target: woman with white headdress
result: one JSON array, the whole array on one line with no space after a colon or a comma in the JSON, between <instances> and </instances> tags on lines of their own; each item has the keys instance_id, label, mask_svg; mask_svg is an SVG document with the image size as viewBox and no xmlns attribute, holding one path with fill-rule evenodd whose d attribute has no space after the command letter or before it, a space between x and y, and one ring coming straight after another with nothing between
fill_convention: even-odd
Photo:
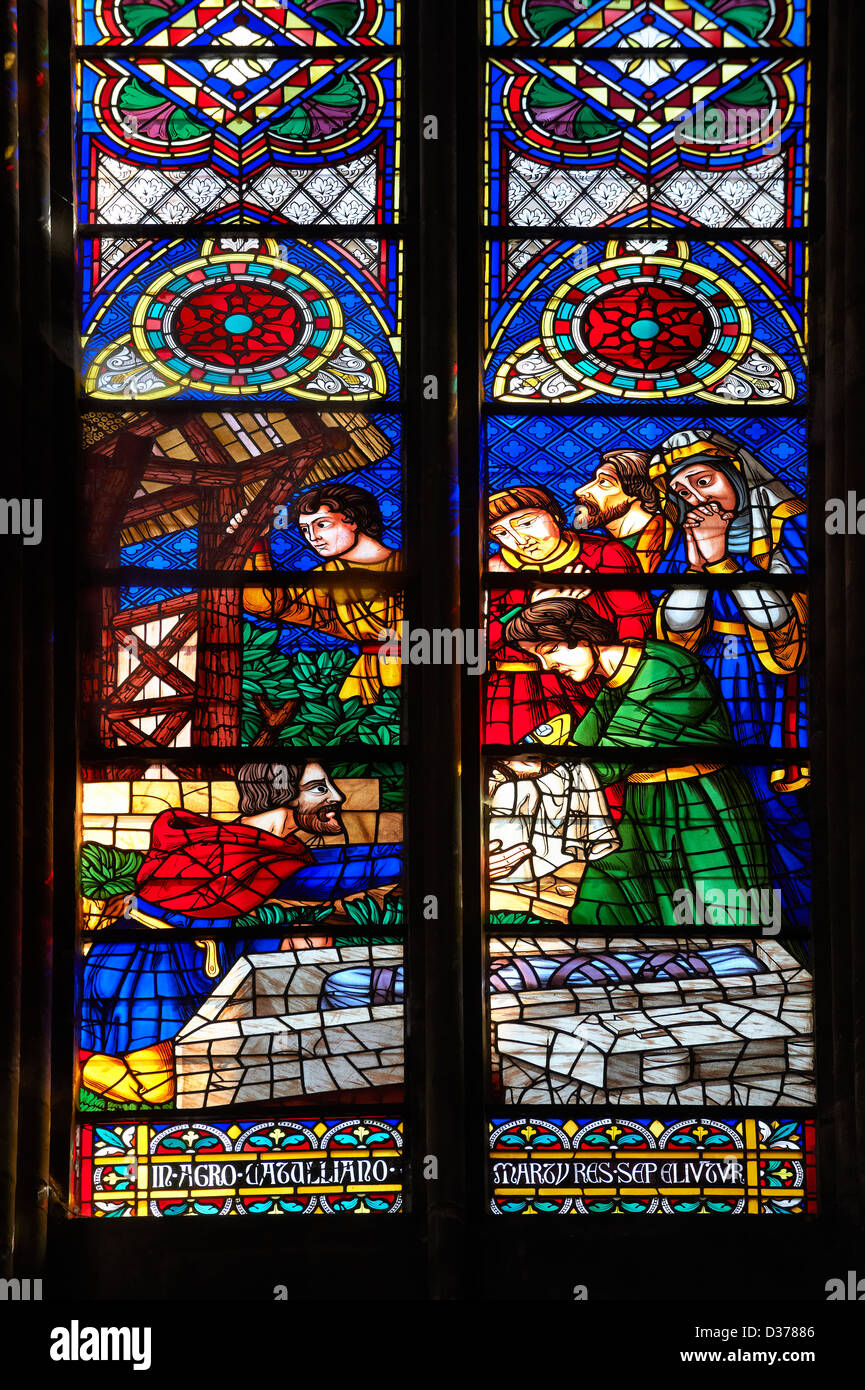
<instances>
[{"instance_id":1,"label":"woman with white headdress","mask_svg":"<svg viewBox=\"0 0 865 1390\"><path fill-rule=\"evenodd\" d=\"M663 597L656 614L656 634L699 655L717 678L731 711L736 739L743 744L795 749L804 743L805 694L803 672L807 642L807 602L804 594L773 586L770 577L804 573L806 566L806 522L804 502L740 443L714 430L700 429L671 435L650 462L650 472L663 504L674 502L680 521L664 562L666 571L701 576L692 587L673 589ZM788 919L804 926L807 920L807 851L801 806L795 793L807 785L808 771L793 757L774 767L752 767L747 771L763 810ZM743 587L715 588L714 577L743 575ZM767 583L753 582L763 573Z\"/></svg>"}]
</instances>

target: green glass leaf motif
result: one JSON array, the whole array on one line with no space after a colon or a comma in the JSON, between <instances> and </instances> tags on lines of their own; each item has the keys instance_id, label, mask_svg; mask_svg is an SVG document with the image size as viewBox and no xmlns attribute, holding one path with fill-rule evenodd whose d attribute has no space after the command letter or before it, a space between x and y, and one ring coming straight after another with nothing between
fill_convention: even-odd
<instances>
[{"instance_id":1,"label":"green glass leaf motif","mask_svg":"<svg viewBox=\"0 0 865 1390\"><path fill-rule=\"evenodd\" d=\"M120 850L113 847L91 842L82 845L79 862L79 880L82 894L95 901L106 901L135 891L137 873L144 859L143 853L133 850Z\"/></svg>"},{"instance_id":2,"label":"green glass leaf motif","mask_svg":"<svg viewBox=\"0 0 865 1390\"><path fill-rule=\"evenodd\" d=\"M733 23L753 38L758 37L764 30L768 14L768 7L766 3L744 3L738 6L732 6L724 10L723 16L725 20ZM710 8L716 9L717 0L709 0Z\"/></svg>"},{"instance_id":3,"label":"green glass leaf motif","mask_svg":"<svg viewBox=\"0 0 865 1390\"><path fill-rule=\"evenodd\" d=\"M191 139L207 133L207 127L192 117L187 113L178 109L169 118L167 128L170 139L176 141Z\"/></svg>"},{"instance_id":4,"label":"green glass leaf motif","mask_svg":"<svg viewBox=\"0 0 865 1390\"><path fill-rule=\"evenodd\" d=\"M776 1142L794 1136L798 1136L799 1128L799 1123L795 1121L780 1124L777 1128L773 1128L767 1142L770 1146Z\"/></svg>"},{"instance_id":5,"label":"green glass leaf motif","mask_svg":"<svg viewBox=\"0 0 865 1390\"><path fill-rule=\"evenodd\" d=\"M533 113L541 124L549 124L543 120L543 112L574 106L574 110L567 117L572 138L589 141L605 137L616 132L618 128L614 122L597 111L586 102L581 102L569 92L546 78L539 77L531 85L528 101Z\"/></svg>"},{"instance_id":6,"label":"green glass leaf motif","mask_svg":"<svg viewBox=\"0 0 865 1390\"><path fill-rule=\"evenodd\" d=\"M316 106L345 113L338 123L343 126L347 125L360 105L360 93L354 82L344 75L308 98L281 120L275 123L272 128L275 134L297 141L307 140L310 136L321 133L315 110ZM331 115L327 126L334 120Z\"/></svg>"},{"instance_id":7,"label":"green glass leaf motif","mask_svg":"<svg viewBox=\"0 0 865 1390\"><path fill-rule=\"evenodd\" d=\"M146 3L146 0L139 3L129 3L122 5L121 10L123 23L136 38L165 19L170 8L167 4Z\"/></svg>"},{"instance_id":8,"label":"green glass leaf motif","mask_svg":"<svg viewBox=\"0 0 865 1390\"><path fill-rule=\"evenodd\" d=\"M118 104L121 110L132 112L155 112L160 108L170 104L167 99L144 84L136 78L130 78L123 84L118 97ZM187 112L176 107L166 122L165 130L169 139L180 140L195 138L207 133L207 126Z\"/></svg>"},{"instance_id":9,"label":"green glass leaf motif","mask_svg":"<svg viewBox=\"0 0 865 1390\"><path fill-rule=\"evenodd\" d=\"M772 92L765 79L758 74L754 74L745 82L725 93L724 100L726 104L748 107L759 107L770 106L772 99Z\"/></svg>"},{"instance_id":10,"label":"green glass leaf motif","mask_svg":"<svg viewBox=\"0 0 865 1390\"><path fill-rule=\"evenodd\" d=\"M530 21L533 29L539 38L544 39L559 29L565 27L572 18L573 14L554 4L542 3L530 3L528 8Z\"/></svg>"},{"instance_id":11,"label":"green glass leaf motif","mask_svg":"<svg viewBox=\"0 0 865 1390\"><path fill-rule=\"evenodd\" d=\"M314 18L344 36L350 33L357 20L358 14L358 5L356 0L333 0L332 4L325 4L314 10Z\"/></svg>"}]
</instances>

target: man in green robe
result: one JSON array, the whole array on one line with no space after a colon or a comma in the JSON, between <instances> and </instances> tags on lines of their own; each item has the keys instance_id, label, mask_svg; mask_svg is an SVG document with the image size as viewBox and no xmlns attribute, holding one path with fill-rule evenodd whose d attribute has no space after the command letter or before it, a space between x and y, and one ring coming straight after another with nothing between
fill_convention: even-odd
<instances>
[{"instance_id":1,"label":"man in green robe","mask_svg":"<svg viewBox=\"0 0 865 1390\"><path fill-rule=\"evenodd\" d=\"M622 847L587 865L570 919L573 925L624 928L660 928L692 921L714 925L753 925L755 913L772 892L768 852L754 792L740 771L725 764L717 746L733 743L732 722L717 683L700 660L682 647L653 640L621 644L613 626L578 599L554 596L531 604L512 615L504 633L509 646L518 644L545 669L561 672L578 684L596 677L603 683L596 700L571 733L570 742L587 747L658 750L657 764L635 766L625 754L591 765L602 786L625 782L623 814L618 829ZM708 745L705 760L675 759L676 745ZM689 901L696 915L682 911ZM547 741L539 730L537 742Z\"/></svg>"}]
</instances>

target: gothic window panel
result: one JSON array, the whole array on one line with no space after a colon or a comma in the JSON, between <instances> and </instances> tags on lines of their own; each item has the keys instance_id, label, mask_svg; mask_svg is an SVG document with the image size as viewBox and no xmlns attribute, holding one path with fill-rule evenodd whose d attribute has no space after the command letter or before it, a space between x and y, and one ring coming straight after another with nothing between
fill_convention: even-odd
<instances>
[{"instance_id":1,"label":"gothic window panel","mask_svg":"<svg viewBox=\"0 0 865 1390\"><path fill-rule=\"evenodd\" d=\"M291 936L294 928L324 924L348 937L362 930L391 931L402 927L404 768L400 763L340 762L305 750L298 758L233 764L223 768L162 766L145 762L88 766L82 791L80 879L82 926L89 933L143 926L153 931L166 926L189 932L243 930L264 937L271 928ZM262 829L260 808L272 793L286 805L296 800L298 810L279 816L281 835Z\"/></svg>"},{"instance_id":2,"label":"gothic window panel","mask_svg":"<svg viewBox=\"0 0 865 1390\"><path fill-rule=\"evenodd\" d=\"M807 673L808 595L804 590L730 578L732 587L695 583L659 590L643 588L634 566L635 588L578 581L579 587L516 579L511 587L490 589L487 599L487 669L484 737L489 744L652 748L678 743L782 749L795 753L808 745ZM599 663L591 671L588 653L575 651L578 639L599 653ZM595 555L585 549L587 569ZM777 783L798 780L778 774Z\"/></svg>"},{"instance_id":3,"label":"gothic window panel","mask_svg":"<svg viewBox=\"0 0 865 1390\"><path fill-rule=\"evenodd\" d=\"M689 1117L653 1112L608 1118L579 1113L534 1115L530 1119L498 1116L490 1121L489 1182L493 1215L627 1214L800 1215L816 1212L815 1121L795 1116L765 1119L727 1112L720 1116Z\"/></svg>"},{"instance_id":4,"label":"gothic window panel","mask_svg":"<svg viewBox=\"0 0 865 1390\"><path fill-rule=\"evenodd\" d=\"M207 46L279 48L285 46L305 48L376 47L400 43L400 0L281 0L278 4L271 0L75 0L76 41L79 45L144 46L155 48L191 48Z\"/></svg>"},{"instance_id":5,"label":"gothic window panel","mask_svg":"<svg viewBox=\"0 0 865 1390\"><path fill-rule=\"evenodd\" d=\"M807 571L807 433L805 420L796 414L725 412L722 419L679 413L646 415L628 413L544 414L529 417L505 412L488 415L485 423L487 564L497 571L558 568L551 556L529 553L539 542L527 527L524 552L520 553L520 528L506 522L508 490L531 487L538 495L536 501L550 507L548 549L563 540L560 568L567 567L566 544L579 542L598 549L598 522L606 529L609 546L588 568L601 572L635 568L619 547L627 547L641 572L685 574L690 566L687 543L678 527L681 491L694 466L714 466L702 487L710 488L725 477L730 487L750 494L751 510L747 526L741 526L730 551L741 570L801 574ZM639 516L626 520L628 498L640 504Z\"/></svg>"},{"instance_id":6,"label":"gothic window panel","mask_svg":"<svg viewBox=\"0 0 865 1390\"><path fill-rule=\"evenodd\" d=\"M289 588L264 577L261 586L180 589L156 583L90 591L82 638L84 645L83 725L89 737L104 748L257 747L267 749L360 744L387 748L402 742L402 667L399 640L405 609L401 588L378 589L356 576L331 581L332 573L324 572L316 587L300 585Z\"/></svg>"},{"instance_id":7,"label":"gothic window panel","mask_svg":"<svg viewBox=\"0 0 865 1390\"><path fill-rule=\"evenodd\" d=\"M611 58L520 57L494 59L488 70L488 191L490 220L493 225L587 227L645 224L654 226L774 228L803 225L807 200L805 142L808 103L807 66L802 58L719 59L714 54L635 66L625 71Z\"/></svg>"},{"instance_id":8,"label":"gothic window panel","mask_svg":"<svg viewBox=\"0 0 865 1390\"><path fill-rule=\"evenodd\" d=\"M670 0L487 0L484 150L486 235L483 240L482 591L488 662L482 710L482 916L488 936L491 1141L490 1193L495 1214L674 1212L762 1213L815 1209L812 1121L754 1119L742 1109L776 1107L786 1115L815 1106L810 950L811 856L808 810L808 231L810 78L805 3L674 3ZM629 1149L672 1151L637 1166ZM772 1151L773 1140L797 1152L789 1166ZM716 1165L714 1146L744 1155ZM534 1107L582 1107L536 1118ZM693 1120L717 1105L721 1120Z\"/></svg>"},{"instance_id":9,"label":"gothic window panel","mask_svg":"<svg viewBox=\"0 0 865 1390\"><path fill-rule=\"evenodd\" d=\"M485 0L487 42L492 45L536 45L547 48L563 47L583 50L601 47L626 49L707 48L753 48L803 46L807 41L807 0L757 0L747 3L706 0L688 4L675 0L578 0Z\"/></svg>"},{"instance_id":10,"label":"gothic window panel","mask_svg":"<svg viewBox=\"0 0 865 1390\"><path fill-rule=\"evenodd\" d=\"M173 55L100 56L83 60L78 66L80 222L104 225L217 222L234 218L254 222L365 225L396 221L399 67L394 57L221 58L216 56Z\"/></svg>"},{"instance_id":11,"label":"gothic window panel","mask_svg":"<svg viewBox=\"0 0 865 1390\"><path fill-rule=\"evenodd\" d=\"M109 1116L101 1125L83 1124L77 1129L74 1159L82 1217L132 1217L397 1214L403 1206L403 1123L395 1117L316 1118L259 1114L251 1116L244 1112L229 1120L186 1118L182 1122L114 1124Z\"/></svg>"},{"instance_id":12,"label":"gothic window panel","mask_svg":"<svg viewBox=\"0 0 865 1390\"><path fill-rule=\"evenodd\" d=\"M603 242L490 243L488 250L486 398L503 404L529 402L540 406L666 400L693 407L696 403L773 405L802 404L806 397L805 321L804 304L807 257L801 243L789 242L786 259L789 269L783 277L762 254L762 244L687 242L662 237Z\"/></svg>"},{"instance_id":13,"label":"gothic window panel","mask_svg":"<svg viewBox=\"0 0 865 1390\"><path fill-rule=\"evenodd\" d=\"M488 921L498 931L553 923L606 931L667 932L695 919L699 901L718 903L714 924L740 928L766 924L792 935L807 934L810 918L810 835L802 793L808 782L809 764L778 759L778 767L758 761L737 764L722 747L684 741L682 753L649 751L638 763L634 758L635 743L622 741L611 754L602 739L595 751L581 758L531 748L486 759L487 792L484 813L484 861Z\"/></svg>"},{"instance_id":14,"label":"gothic window panel","mask_svg":"<svg viewBox=\"0 0 865 1390\"><path fill-rule=\"evenodd\" d=\"M189 240L142 242L132 239L93 238L80 243L83 302L82 367L84 393L95 401L239 398L269 400L289 399L317 403L380 402L400 395L401 311L401 243L367 239L322 243L238 237L193 242Z\"/></svg>"},{"instance_id":15,"label":"gothic window panel","mask_svg":"<svg viewBox=\"0 0 865 1390\"><path fill-rule=\"evenodd\" d=\"M160 937L86 941L81 969L79 1035L81 1065L79 1103L82 1111L205 1110L219 1106L278 1105L280 1109L313 1103L402 1103L404 1078L403 953L399 939L355 944L360 938L315 934L285 937L278 929L275 935L250 938L224 932L204 938Z\"/></svg>"},{"instance_id":16,"label":"gothic window panel","mask_svg":"<svg viewBox=\"0 0 865 1390\"><path fill-rule=\"evenodd\" d=\"M490 1082L494 1103L520 1107L584 1105L647 1107L674 1105L784 1108L815 1103L812 982L806 949L801 942L733 937L657 937L596 939L565 936L491 938L489 949ZM702 909L707 929L723 916L708 902Z\"/></svg>"},{"instance_id":17,"label":"gothic window panel","mask_svg":"<svg viewBox=\"0 0 865 1390\"><path fill-rule=\"evenodd\" d=\"M81 713L83 756L79 842L75 1199L83 1216L397 1213L403 1209L402 1115L406 1102L405 820L407 767L398 633L405 611L402 361L403 241L385 230L400 221L401 57L399 0L143 0L80 0L76 7L76 126L82 476Z\"/></svg>"},{"instance_id":18,"label":"gothic window panel","mask_svg":"<svg viewBox=\"0 0 865 1390\"><path fill-rule=\"evenodd\" d=\"M295 1117L302 1106L401 1106L405 1079L401 768L319 763L307 756L301 762L246 764L216 769L93 765L84 770L80 867L82 929L77 996L78 1036L77 1091L81 1120L75 1162L76 1195L82 1215L213 1214L214 1191L197 1193L199 1187L234 1189L235 1178L206 1167L153 1174L153 1191L165 1192L165 1203L144 1200L143 1166L148 1155L168 1153L196 1165L221 1154L245 1154L242 1164L235 1204L224 1190L217 1204L220 1214L312 1211L311 1191L320 1191L324 1210L390 1210L402 1187L388 1180L380 1194L363 1195L363 1170L345 1167L340 1176L322 1167L329 1144L306 1143L301 1133L320 1122ZM358 1127L380 1122L341 1120L333 1151L358 1161L370 1157ZM310 1152L305 1177L248 1168L253 1156L281 1164ZM136 1132L139 1181L128 1181L129 1169L111 1162L118 1137L128 1144ZM280 830L261 809L281 786L288 819ZM159 1110L165 1123L129 1129L117 1116ZM294 1199L299 1181L308 1189L300 1208ZM255 1137L255 1143L233 1143L242 1134Z\"/></svg>"},{"instance_id":19,"label":"gothic window panel","mask_svg":"<svg viewBox=\"0 0 865 1390\"><path fill-rule=\"evenodd\" d=\"M271 568L276 571L334 570L354 563L359 552L377 572L401 568L403 523L402 423L398 415L341 410L322 412L237 410L220 413L94 411L83 414L85 520L84 557L90 566L165 570ZM333 527L321 500L350 507L351 517L346 527Z\"/></svg>"}]
</instances>

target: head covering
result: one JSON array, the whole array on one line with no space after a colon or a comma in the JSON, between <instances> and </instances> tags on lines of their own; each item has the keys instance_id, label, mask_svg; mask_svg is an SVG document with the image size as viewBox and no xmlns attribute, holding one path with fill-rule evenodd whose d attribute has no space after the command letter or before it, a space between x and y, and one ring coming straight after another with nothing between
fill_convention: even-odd
<instances>
[{"instance_id":1,"label":"head covering","mask_svg":"<svg viewBox=\"0 0 865 1390\"><path fill-rule=\"evenodd\" d=\"M540 486L517 484L511 488L491 493L488 499L488 517L491 525L508 515L527 509L535 509L549 513L560 527L565 527L566 519L561 505L552 492Z\"/></svg>"},{"instance_id":2,"label":"head covering","mask_svg":"<svg viewBox=\"0 0 865 1390\"><path fill-rule=\"evenodd\" d=\"M772 535L773 516L781 505L791 514L804 510L802 500L756 458L754 454L739 442L712 429L679 431L668 438L649 461L650 476L656 483L664 505L672 500L678 511L680 525L688 511L685 501L668 486L679 472L696 463L704 463L724 474L736 492L736 513L729 530L730 549L736 551L752 551L755 543L765 544Z\"/></svg>"}]
</instances>

